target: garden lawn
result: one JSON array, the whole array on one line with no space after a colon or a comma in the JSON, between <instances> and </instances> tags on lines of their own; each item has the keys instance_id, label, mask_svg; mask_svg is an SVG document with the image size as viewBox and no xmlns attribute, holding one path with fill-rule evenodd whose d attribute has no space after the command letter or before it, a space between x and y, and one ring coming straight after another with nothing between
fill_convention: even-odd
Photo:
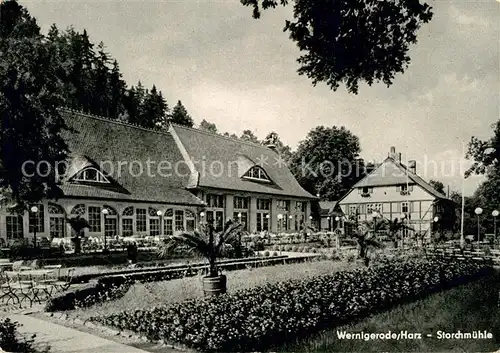
<instances>
[{"instance_id":1,"label":"garden lawn","mask_svg":"<svg viewBox=\"0 0 500 353\"><path fill-rule=\"evenodd\" d=\"M325 331L300 342L290 342L284 346L272 349L281 352L409 352L488 352L497 351L500 347L500 275L496 274L487 278L439 293L413 303L400 306L390 311L373 316L356 324L341 327ZM373 340L369 341L338 339L337 332L344 331L352 333L359 332L369 333L400 332L400 330L422 333L422 340ZM475 330L486 330L494 335L492 340L437 340L436 335L438 330L446 332L471 332ZM426 334L432 334L434 338L427 338Z\"/></svg>"},{"instance_id":2,"label":"garden lawn","mask_svg":"<svg viewBox=\"0 0 500 353\"><path fill-rule=\"evenodd\" d=\"M149 309L153 307L182 301L203 296L202 283L202 275L179 279L141 284L141 283L134 284L123 297L117 300L106 302L89 307L65 312L69 317L85 320L91 317L110 314L133 309ZM354 263L338 262L323 260L319 261L254 268L226 272L228 292L232 292L243 289L261 286L267 283L274 283L294 279L299 279L351 269L358 266Z\"/></svg>"}]
</instances>

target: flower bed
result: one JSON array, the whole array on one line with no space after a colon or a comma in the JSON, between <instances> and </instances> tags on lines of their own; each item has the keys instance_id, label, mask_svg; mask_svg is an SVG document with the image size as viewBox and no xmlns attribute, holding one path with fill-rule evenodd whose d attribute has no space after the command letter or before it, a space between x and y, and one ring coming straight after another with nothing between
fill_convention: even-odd
<instances>
[{"instance_id":1,"label":"flower bed","mask_svg":"<svg viewBox=\"0 0 500 353\"><path fill-rule=\"evenodd\" d=\"M262 350L274 344L279 344L278 339L285 341L328 327L361 317L389 307L404 300L410 300L465 281L492 270L479 263L467 261L457 262L448 262L441 260L412 260L407 262L395 261L388 264L366 269L360 269L302 280L294 280L271 285L266 285L221 296L187 301L172 305L145 310L127 311L102 317L94 317L94 321L123 330L130 330L141 333L152 340L163 340L168 343L173 343L204 351L249 351Z\"/></svg>"},{"instance_id":2,"label":"flower bed","mask_svg":"<svg viewBox=\"0 0 500 353\"><path fill-rule=\"evenodd\" d=\"M207 264L195 264L190 266L181 265L168 269L142 271L138 271L116 275L103 275L93 282L65 292L52 297L46 304L45 310L49 312L71 310L81 307L88 307L101 302L112 300L119 298L127 292L131 285L137 282L143 283L170 280L185 277L194 276L206 270ZM305 261L308 258L289 258L285 256L278 256L274 257L267 257L252 259L241 259L221 262L220 267L227 271L245 268L249 266L255 267L260 266L270 266L286 262L289 263Z\"/></svg>"}]
</instances>

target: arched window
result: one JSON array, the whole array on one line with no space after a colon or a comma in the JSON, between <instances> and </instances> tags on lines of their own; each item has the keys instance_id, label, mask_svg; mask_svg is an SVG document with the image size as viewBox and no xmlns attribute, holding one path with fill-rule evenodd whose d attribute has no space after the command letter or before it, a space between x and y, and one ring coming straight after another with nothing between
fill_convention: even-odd
<instances>
[{"instance_id":1,"label":"arched window","mask_svg":"<svg viewBox=\"0 0 500 353\"><path fill-rule=\"evenodd\" d=\"M102 207L108 211L107 215L104 216L104 230L106 237L112 237L117 235L118 233L118 225L117 227L118 221L117 212L113 207L106 205Z\"/></svg>"},{"instance_id":2,"label":"arched window","mask_svg":"<svg viewBox=\"0 0 500 353\"><path fill-rule=\"evenodd\" d=\"M173 235L173 209L168 209L165 211L164 220L164 234L167 235Z\"/></svg>"},{"instance_id":3,"label":"arched window","mask_svg":"<svg viewBox=\"0 0 500 353\"><path fill-rule=\"evenodd\" d=\"M109 183L108 179L99 171L95 168L91 167L88 167L77 174L73 179L73 180L78 181L90 182L103 183Z\"/></svg>"},{"instance_id":4,"label":"arched window","mask_svg":"<svg viewBox=\"0 0 500 353\"><path fill-rule=\"evenodd\" d=\"M53 204L49 203L48 205L49 223L49 232L50 238L61 238L65 237L66 222L65 218L65 212L63 208L57 204Z\"/></svg>"},{"instance_id":5,"label":"arched window","mask_svg":"<svg viewBox=\"0 0 500 353\"><path fill-rule=\"evenodd\" d=\"M156 236L160 234L160 218L158 214L158 210L152 207L148 207L149 223L149 232L151 236Z\"/></svg>"},{"instance_id":6,"label":"arched window","mask_svg":"<svg viewBox=\"0 0 500 353\"><path fill-rule=\"evenodd\" d=\"M71 214L73 215L77 215L84 216L86 212L86 205L84 204L76 204L78 205L74 206L70 213Z\"/></svg>"},{"instance_id":7,"label":"arched window","mask_svg":"<svg viewBox=\"0 0 500 353\"><path fill-rule=\"evenodd\" d=\"M134 209L132 206L128 206L130 207L125 208L122 214L122 235L125 236L132 236L133 234L133 223Z\"/></svg>"},{"instance_id":8,"label":"arched window","mask_svg":"<svg viewBox=\"0 0 500 353\"><path fill-rule=\"evenodd\" d=\"M255 166L251 168L243 175L244 178L253 179L257 179L255 180L270 182L270 179L267 174L262 168L258 166Z\"/></svg>"}]
</instances>

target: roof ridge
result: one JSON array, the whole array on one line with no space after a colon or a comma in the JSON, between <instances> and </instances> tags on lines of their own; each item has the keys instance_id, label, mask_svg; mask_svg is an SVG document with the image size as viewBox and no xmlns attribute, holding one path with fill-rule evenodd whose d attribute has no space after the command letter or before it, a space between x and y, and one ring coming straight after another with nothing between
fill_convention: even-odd
<instances>
[{"instance_id":1,"label":"roof ridge","mask_svg":"<svg viewBox=\"0 0 500 353\"><path fill-rule=\"evenodd\" d=\"M212 135L212 136L221 138L242 143L253 146L260 147L271 150L272 151L270 148L262 144L244 140L237 138L222 135L218 133L215 133L197 128L189 127L186 126L173 123L169 123L174 127L179 127L185 129L192 130L198 132L203 133L207 135Z\"/></svg>"},{"instance_id":2,"label":"roof ridge","mask_svg":"<svg viewBox=\"0 0 500 353\"><path fill-rule=\"evenodd\" d=\"M85 117L112 123L116 124L130 127L142 130L158 133L164 135L169 135L169 132L166 130L151 128L144 127L137 124L132 123L119 120L108 117L97 115L90 113L84 112L84 111L66 107L59 107L58 109L60 110L78 114Z\"/></svg>"}]
</instances>

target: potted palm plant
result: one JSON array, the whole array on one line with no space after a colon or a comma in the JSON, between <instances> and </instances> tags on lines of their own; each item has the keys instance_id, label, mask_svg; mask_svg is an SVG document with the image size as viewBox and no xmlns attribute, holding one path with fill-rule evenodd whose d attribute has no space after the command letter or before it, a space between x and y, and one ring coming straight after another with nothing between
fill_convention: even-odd
<instances>
[{"instance_id":1,"label":"potted palm plant","mask_svg":"<svg viewBox=\"0 0 500 353\"><path fill-rule=\"evenodd\" d=\"M81 242L84 235L83 233L85 228L90 228L90 226L88 222L83 218L79 215L78 215L74 218L67 218L67 221L71 226L74 232L74 236L72 236L71 241L73 242L75 249L74 253L76 254L80 254L81 252Z\"/></svg>"},{"instance_id":2,"label":"potted palm plant","mask_svg":"<svg viewBox=\"0 0 500 353\"><path fill-rule=\"evenodd\" d=\"M217 260L222 257L223 250L225 245L236 245L245 225L240 223L236 223L229 219L224 226L222 231L216 232L214 226L210 224L201 225L199 230L195 230L191 232L179 232L167 238L159 250L160 256L165 256L180 247L186 248L188 252L199 254L207 260L209 266L207 275L203 279L203 289L206 296L219 295L227 292L227 279L225 275L221 274L217 265Z\"/></svg>"},{"instance_id":3,"label":"potted palm plant","mask_svg":"<svg viewBox=\"0 0 500 353\"><path fill-rule=\"evenodd\" d=\"M382 220L375 219L371 221L364 221L360 223L356 222L352 220L348 220L347 223L349 223L353 226L353 230L352 234L353 238L357 241L359 250L358 255L359 260L363 262L365 266L369 265L370 258L369 258L368 254L371 249L383 248L383 244L376 240L375 237L376 232L386 227L386 222Z\"/></svg>"}]
</instances>

